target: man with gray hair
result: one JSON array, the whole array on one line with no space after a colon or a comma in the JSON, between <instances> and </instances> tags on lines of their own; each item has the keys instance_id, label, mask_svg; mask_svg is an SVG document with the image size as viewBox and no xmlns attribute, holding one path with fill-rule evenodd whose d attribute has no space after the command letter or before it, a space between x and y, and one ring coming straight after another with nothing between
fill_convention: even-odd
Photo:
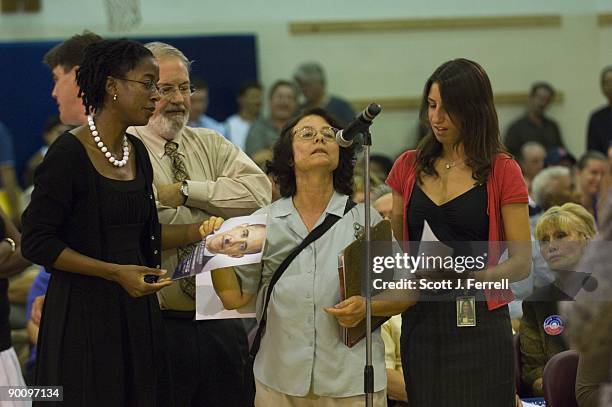
<instances>
[{"instance_id":1,"label":"man with gray hair","mask_svg":"<svg viewBox=\"0 0 612 407\"><path fill-rule=\"evenodd\" d=\"M546 155L546 149L538 142L534 141L530 141L521 146L521 153L519 158L519 162L524 178L529 190L531 190L531 183L534 177L543 169Z\"/></svg>"},{"instance_id":2,"label":"man with gray hair","mask_svg":"<svg viewBox=\"0 0 612 407\"><path fill-rule=\"evenodd\" d=\"M147 126L127 129L143 141L149 153L153 169L159 219L161 224L181 224L201 221L213 215L227 218L249 214L270 202L271 188L268 178L242 151L216 132L208 129L187 127L192 89L189 73L190 63L180 50L168 44L153 42L145 45L152 51L159 65L159 92L161 97ZM157 294L166 326L172 373L174 380L174 397L176 406L239 406L243 404L242 377L242 361L248 351L245 331L240 320L220 320L194 321L195 303L195 282L193 277L181 279ZM178 264L193 248L185 247L162 252L162 268L174 272Z\"/></svg>"},{"instance_id":3,"label":"man with gray hair","mask_svg":"<svg viewBox=\"0 0 612 407\"><path fill-rule=\"evenodd\" d=\"M385 219L391 219L393 199L392 195L392 191L391 187L386 184L383 184L373 189L370 196L372 205L381 215Z\"/></svg>"},{"instance_id":4,"label":"man with gray hair","mask_svg":"<svg viewBox=\"0 0 612 407\"><path fill-rule=\"evenodd\" d=\"M346 125L354 119L356 115L354 110L348 102L336 96L328 95L326 91L326 80L325 73L321 65L315 62L310 62L299 65L293 77L300 87L305 99L304 104L300 107L304 110L317 107L323 108L329 112Z\"/></svg>"},{"instance_id":5,"label":"man with gray hair","mask_svg":"<svg viewBox=\"0 0 612 407\"><path fill-rule=\"evenodd\" d=\"M556 205L560 206L568 202L576 202L575 189L571 173L569 168L561 166L553 166L544 169L537 174L534 178L531 185L531 195L535 202L541 210L543 212L551 207ZM532 219L532 230L537 222L537 217L534 222Z\"/></svg>"}]
</instances>

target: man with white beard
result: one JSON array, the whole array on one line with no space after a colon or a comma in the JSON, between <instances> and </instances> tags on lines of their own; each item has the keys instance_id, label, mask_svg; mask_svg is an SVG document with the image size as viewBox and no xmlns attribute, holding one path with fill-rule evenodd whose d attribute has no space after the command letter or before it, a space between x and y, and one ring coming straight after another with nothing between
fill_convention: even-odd
<instances>
[{"instance_id":1,"label":"man with white beard","mask_svg":"<svg viewBox=\"0 0 612 407\"><path fill-rule=\"evenodd\" d=\"M159 220L163 224L181 224L201 221L213 215L227 218L249 214L271 201L271 186L266 175L238 148L217 133L208 129L187 127L192 89L189 74L190 62L181 51L167 44L155 42L145 45L156 56L160 72L158 85L161 98L147 126L131 128L127 130L141 139L147 148L153 168ZM195 299L195 278L184 278L160 291L158 297L166 325L174 386L176 406L239 406L243 405L242 376L242 361L247 351L246 335L240 320L194 321ZM172 273L181 259L190 252L191 247L162 251L162 268Z\"/></svg>"}]
</instances>

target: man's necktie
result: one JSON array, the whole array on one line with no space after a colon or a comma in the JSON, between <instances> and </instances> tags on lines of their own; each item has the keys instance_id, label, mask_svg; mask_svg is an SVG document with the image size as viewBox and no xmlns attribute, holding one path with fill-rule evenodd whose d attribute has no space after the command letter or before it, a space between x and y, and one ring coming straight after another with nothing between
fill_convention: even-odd
<instances>
[{"instance_id":1,"label":"man's necktie","mask_svg":"<svg viewBox=\"0 0 612 407\"><path fill-rule=\"evenodd\" d=\"M172 160L172 168L174 180L177 182L182 182L190 179L182 156L178 151L178 143L169 140L165 145L165 154ZM195 277L187 277L178 280L179 285L183 292L191 298L195 300ZM178 260L179 264L185 259L186 259L196 246L198 244L196 243L183 247L177 248Z\"/></svg>"}]
</instances>

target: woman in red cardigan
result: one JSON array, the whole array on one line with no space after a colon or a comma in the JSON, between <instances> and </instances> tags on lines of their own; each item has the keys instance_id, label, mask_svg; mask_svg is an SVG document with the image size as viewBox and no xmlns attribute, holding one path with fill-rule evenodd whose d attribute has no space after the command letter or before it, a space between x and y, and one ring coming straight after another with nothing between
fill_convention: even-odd
<instances>
[{"instance_id":1,"label":"woman in red cardigan","mask_svg":"<svg viewBox=\"0 0 612 407\"><path fill-rule=\"evenodd\" d=\"M516 281L526 278L529 272L531 258L527 191L518 164L508 155L500 141L498 123L490 82L484 69L472 60L456 59L443 64L434 72L425 85L420 112L421 122L431 130L415 151L407 151L398 158L387 180L393 191L393 230L397 239L419 242L426 223L436 237L454 249L454 255L482 255L479 250L486 250L488 260L486 270L468 272L475 282ZM421 291L420 302L403 313L401 348L406 387L411 405L432 407L453 406L511 407L515 405L512 333L507 303L513 299L510 290L481 290L464 285L463 289ZM496 265L502 250L496 241L505 241L508 245L508 260ZM461 309L471 309L472 315L458 318ZM465 244L476 241L490 243L482 245ZM473 307L459 307L467 300ZM440 277L431 272L428 278Z\"/></svg>"}]
</instances>

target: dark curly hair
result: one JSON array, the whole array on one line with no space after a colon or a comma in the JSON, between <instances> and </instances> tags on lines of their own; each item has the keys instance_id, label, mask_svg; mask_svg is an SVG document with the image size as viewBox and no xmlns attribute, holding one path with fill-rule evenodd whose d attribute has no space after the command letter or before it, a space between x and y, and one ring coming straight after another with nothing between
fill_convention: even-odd
<instances>
[{"instance_id":1,"label":"dark curly hair","mask_svg":"<svg viewBox=\"0 0 612 407\"><path fill-rule=\"evenodd\" d=\"M108 76L122 78L139 64L143 58L154 58L150 50L136 41L124 39L117 40L103 40L89 45L85 50L82 62L76 73L76 79L79 89L78 97L82 97L86 115L103 109L106 94L106 82Z\"/></svg>"},{"instance_id":2,"label":"dark curly hair","mask_svg":"<svg viewBox=\"0 0 612 407\"><path fill-rule=\"evenodd\" d=\"M442 100L451 120L458 128L460 132L459 143L463 143L467 159L466 164L472 168L473 177L478 184L485 183L490 174L494 158L497 153L506 152L500 139L498 119L494 104L492 89L488 76L482 67L475 62L462 58L449 61L439 66L427 81L423 92L420 113L421 125L428 129L428 133L417 146L417 164L416 173L419 180L421 173L434 176L439 176L433 165L442 152L442 145L432 133L428 117L428 97L431 87L434 83L438 84Z\"/></svg>"},{"instance_id":3,"label":"dark curly hair","mask_svg":"<svg viewBox=\"0 0 612 407\"><path fill-rule=\"evenodd\" d=\"M281 196L286 198L295 195L296 191L296 183L293 158L293 130L296 125L302 118L312 115L319 116L328 122L330 126L338 129L342 128L338 119L322 108L314 108L303 112L287 122L285 126L282 130L279 138L273 147L273 156L272 160L267 162L267 172L275 180L279 187ZM335 191L345 195L351 196L353 192L352 180L355 163L355 146L347 148L340 148L338 166L333 172L333 184Z\"/></svg>"}]
</instances>

